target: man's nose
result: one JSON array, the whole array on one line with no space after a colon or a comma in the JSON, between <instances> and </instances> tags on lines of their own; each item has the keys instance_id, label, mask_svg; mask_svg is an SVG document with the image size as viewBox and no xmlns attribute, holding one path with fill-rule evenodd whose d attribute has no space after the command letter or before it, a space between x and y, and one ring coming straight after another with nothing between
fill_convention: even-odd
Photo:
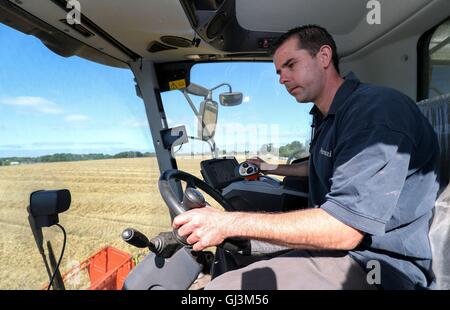
<instances>
[{"instance_id":1,"label":"man's nose","mask_svg":"<svg viewBox=\"0 0 450 310\"><path fill-rule=\"evenodd\" d=\"M281 72L279 76L279 83L281 84L285 84L288 80L287 75L285 73Z\"/></svg>"},{"instance_id":2,"label":"man's nose","mask_svg":"<svg viewBox=\"0 0 450 310\"><path fill-rule=\"evenodd\" d=\"M292 75L290 71L285 69L286 68L282 68L279 72L279 83L285 85L287 83L291 82L291 75Z\"/></svg>"}]
</instances>

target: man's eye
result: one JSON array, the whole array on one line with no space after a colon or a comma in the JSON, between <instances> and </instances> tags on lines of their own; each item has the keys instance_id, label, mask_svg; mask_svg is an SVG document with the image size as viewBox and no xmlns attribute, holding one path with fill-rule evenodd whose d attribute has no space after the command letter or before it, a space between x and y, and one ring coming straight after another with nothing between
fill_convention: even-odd
<instances>
[{"instance_id":1,"label":"man's eye","mask_svg":"<svg viewBox=\"0 0 450 310\"><path fill-rule=\"evenodd\" d=\"M289 63L288 66L289 69L292 69L293 68L295 63Z\"/></svg>"}]
</instances>

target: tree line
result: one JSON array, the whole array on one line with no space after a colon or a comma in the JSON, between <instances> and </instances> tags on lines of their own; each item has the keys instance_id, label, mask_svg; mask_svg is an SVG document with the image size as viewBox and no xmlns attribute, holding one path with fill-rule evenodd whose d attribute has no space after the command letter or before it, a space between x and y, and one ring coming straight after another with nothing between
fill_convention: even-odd
<instances>
[{"instance_id":1,"label":"tree line","mask_svg":"<svg viewBox=\"0 0 450 310\"><path fill-rule=\"evenodd\" d=\"M101 153L81 154L63 153L58 153L50 155L46 155L37 157L8 157L0 158L0 166L5 166L17 164L47 163L52 162L84 161L89 160L113 159L124 158L130 158L151 157L155 156L155 153L151 152L126 151L127 152L121 152L114 155L105 154Z\"/></svg>"},{"instance_id":2,"label":"tree line","mask_svg":"<svg viewBox=\"0 0 450 310\"><path fill-rule=\"evenodd\" d=\"M279 157L283 157L290 158L288 157L301 158L307 156L308 156L308 150L306 146L302 143L298 141L294 141L292 142L287 144L278 148L277 148L271 143L262 145L258 153L259 154L267 154L269 153L274 154L278 154Z\"/></svg>"}]
</instances>

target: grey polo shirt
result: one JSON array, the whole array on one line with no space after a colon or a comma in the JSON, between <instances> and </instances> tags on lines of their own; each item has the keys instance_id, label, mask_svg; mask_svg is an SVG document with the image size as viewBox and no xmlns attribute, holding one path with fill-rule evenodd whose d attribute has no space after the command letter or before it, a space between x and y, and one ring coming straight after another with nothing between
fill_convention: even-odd
<instances>
[{"instance_id":1,"label":"grey polo shirt","mask_svg":"<svg viewBox=\"0 0 450 310\"><path fill-rule=\"evenodd\" d=\"M405 289L426 288L434 286L434 278L431 268L431 251L428 236L430 222L438 189L437 174L438 143L434 131L413 101L408 97L393 89L361 83L354 75L350 74L335 95L328 114L324 117L315 106L311 111L315 120L315 132L311 143L309 167L310 199L313 206L318 206L343 223L366 233L362 243L349 253L367 271L371 271L376 264L380 264L381 280L381 287L387 289Z\"/></svg>"}]
</instances>

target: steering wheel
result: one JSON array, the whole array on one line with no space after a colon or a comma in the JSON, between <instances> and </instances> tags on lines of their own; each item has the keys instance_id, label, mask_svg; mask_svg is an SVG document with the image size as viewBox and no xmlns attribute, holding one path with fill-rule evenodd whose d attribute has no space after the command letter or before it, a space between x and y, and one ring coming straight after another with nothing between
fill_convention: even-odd
<instances>
[{"instance_id":1,"label":"steering wheel","mask_svg":"<svg viewBox=\"0 0 450 310\"><path fill-rule=\"evenodd\" d=\"M158 184L160 193L164 201L173 215L178 215L189 210L177 197L171 185L171 181L185 181L187 184L187 188L198 188L202 190L210 196L226 210L235 210L235 208L216 190L207 183L188 173L175 169L171 169L163 172L160 177ZM219 246L230 251L238 251L247 246L249 241L241 239L232 239L228 238Z\"/></svg>"},{"instance_id":2,"label":"steering wheel","mask_svg":"<svg viewBox=\"0 0 450 310\"><path fill-rule=\"evenodd\" d=\"M178 215L188 210L183 206L183 205L174 192L170 183L175 180L184 181L187 183L187 187L195 188L199 188L205 192L209 195L226 210L234 210L233 206L216 190L207 183L192 175L188 173L175 169L171 169L167 170L161 174L158 184L160 193L163 199L167 205L170 211L175 215Z\"/></svg>"}]
</instances>

